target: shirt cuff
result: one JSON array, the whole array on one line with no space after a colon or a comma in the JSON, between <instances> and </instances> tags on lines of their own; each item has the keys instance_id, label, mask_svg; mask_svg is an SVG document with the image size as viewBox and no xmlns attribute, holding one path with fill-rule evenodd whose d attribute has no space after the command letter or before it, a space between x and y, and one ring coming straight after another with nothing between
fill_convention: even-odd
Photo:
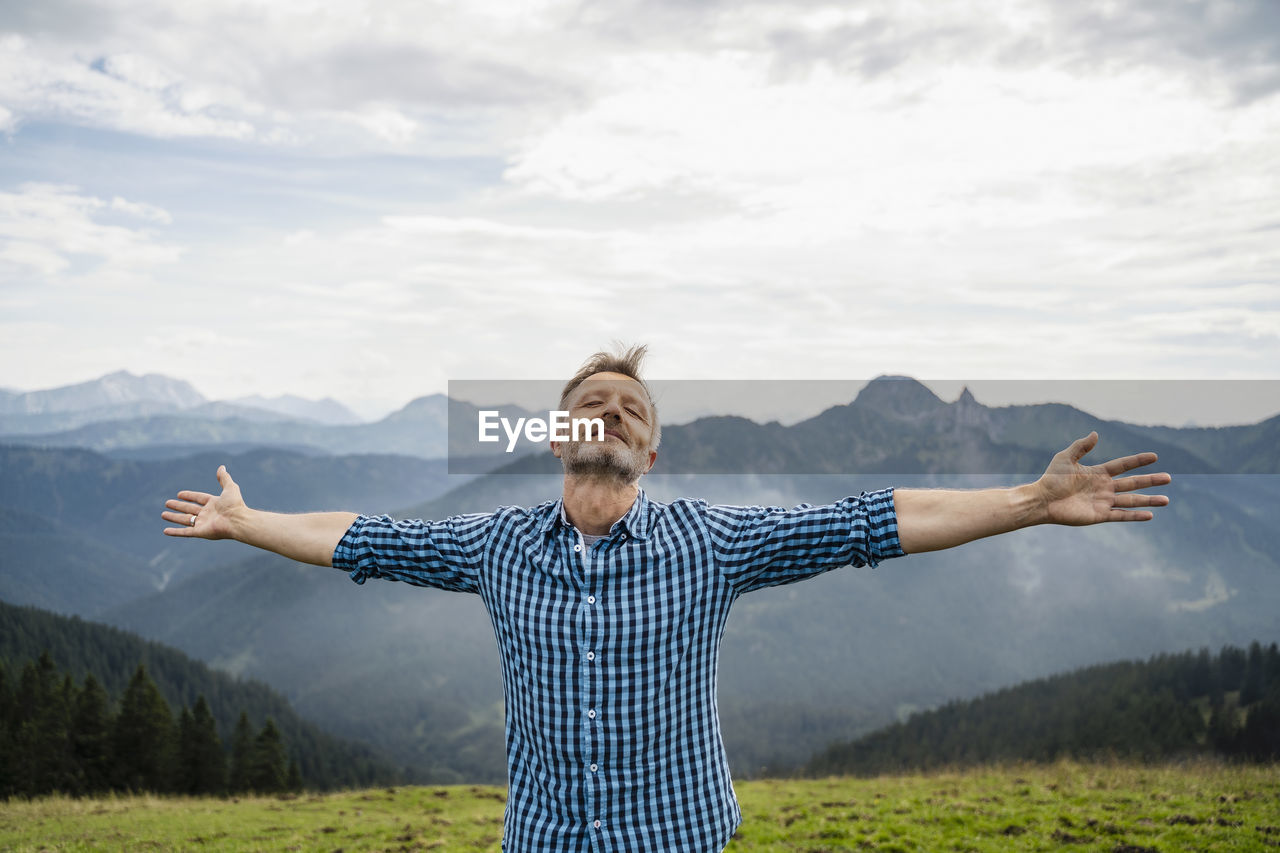
<instances>
[{"instance_id":1,"label":"shirt cuff","mask_svg":"<svg viewBox=\"0 0 1280 853\"><path fill-rule=\"evenodd\" d=\"M332 567L339 570L346 571L355 583L362 584L370 577L377 576L370 562L360 566L359 555L363 528L372 517L360 514L352 523L335 548L331 559Z\"/></svg>"},{"instance_id":2,"label":"shirt cuff","mask_svg":"<svg viewBox=\"0 0 1280 853\"><path fill-rule=\"evenodd\" d=\"M866 562L869 567L875 568L881 560L906 555L899 543L897 518L894 500L894 488L870 492L863 492L860 496L867 526L866 535Z\"/></svg>"}]
</instances>

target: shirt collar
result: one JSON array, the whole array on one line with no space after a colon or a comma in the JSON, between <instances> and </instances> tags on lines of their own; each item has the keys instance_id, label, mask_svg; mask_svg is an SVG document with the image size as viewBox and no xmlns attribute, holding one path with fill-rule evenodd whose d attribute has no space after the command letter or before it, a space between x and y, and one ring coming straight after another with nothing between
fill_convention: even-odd
<instances>
[{"instance_id":1,"label":"shirt collar","mask_svg":"<svg viewBox=\"0 0 1280 853\"><path fill-rule=\"evenodd\" d=\"M641 540L647 539L649 515L649 501L643 488L638 488L638 494L630 509L613 527L619 526L627 532L632 539ZM572 527L564 513L563 498L558 498L550 505L541 525L541 530L544 534L557 524L567 527Z\"/></svg>"}]
</instances>

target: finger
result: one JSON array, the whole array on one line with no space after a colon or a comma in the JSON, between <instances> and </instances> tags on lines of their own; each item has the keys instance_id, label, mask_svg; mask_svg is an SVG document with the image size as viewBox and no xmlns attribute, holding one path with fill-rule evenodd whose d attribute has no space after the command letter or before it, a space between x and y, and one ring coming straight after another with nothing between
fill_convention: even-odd
<instances>
[{"instance_id":1,"label":"finger","mask_svg":"<svg viewBox=\"0 0 1280 853\"><path fill-rule=\"evenodd\" d=\"M170 499L165 502L166 507L177 512L184 513L191 515L198 515L204 507L195 503L180 500Z\"/></svg>"},{"instance_id":2,"label":"finger","mask_svg":"<svg viewBox=\"0 0 1280 853\"><path fill-rule=\"evenodd\" d=\"M190 514L181 515L177 518L171 516L179 515L172 513L162 513L162 517L167 521L178 524L178 527L169 527L163 528L163 533L167 535L174 536L190 537L197 535L195 528L189 525Z\"/></svg>"},{"instance_id":3,"label":"finger","mask_svg":"<svg viewBox=\"0 0 1280 853\"><path fill-rule=\"evenodd\" d=\"M210 494L201 492L183 490L177 493L177 498L196 503L202 506L208 503L214 497Z\"/></svg>"},{"instance_id":4,"label":"finger","mask_svg":"<svg viewBox=\"0 0 1280 853\"><path fill-rule=\"evenodd\" d=\"M1102 466L1109 475L1114 476L1123 472L1154 463L1159 457L1153 452L1145 452L1110 460Z\"/></svg>"},{"instance_id":5,"label":"finger","mask_svg":"<svg viewBox=\"0 0 1280 853\"><path fill-rule=\"evenodd\" d=\"M1108 521L1119 521L1123 522L1132 521L1150 521L1155 517L1151 511L1132 510L1112 509L1109 514Z\"/></svg>"},{"instance_id":6,"label":"finger","mask_svg":"<svg viewBox=\"0 0 1280 853\"><path fill-rule=\"evenodd\" d=\"M216 473L217 480L224 490L229 487L236 485L227 471L225 465L220 465Z\"/></svg>"},{"instance_id":7,"label":"finger","mask_svg":"<svg viewBox=\"0 0 1280 853\"><path fill-rule=\"evenodd\" d=\"M195 526L191 523L196 514L187 512L174 512L166 511L161 514L163 519L189 528Z\"/></svg>"},{"instance_id":8,"label":"finger","mask_svg":"<svg viewBox=\"0 0 1280 853\"><path fill-rule=\"evenodd\" d=\"M1098 435L1096 431L1092 431L1090 434L1075 441L1067 448L1069 458L1073 461L1078 461L1094 448L1098 440Z\"/></svg>"},{"instance_id":9,"label":"finger","mask_svg":"<svg viewBox=\"0 0 1280 853\"><path fill-rule=\"evenodd\" d=\"M1162 472L1152 474L1131 476L1118 479L1114 481L1114 487L1116 491L1129 491L1170 484L1172 477L1167 473Z\"/></svg>"},{"instance_id":10,"label":"finger","mask_svg":"<svg viewBox=\"0 0 1280 853\"><path fill-rule=\"evenodd\" d=\"M1166 506L1169 502L1169 497L1162 495L1151 495L1121 494L1115 496L1112 506L1126 508L1157 506Z\"/></svg>"}]
</instances>

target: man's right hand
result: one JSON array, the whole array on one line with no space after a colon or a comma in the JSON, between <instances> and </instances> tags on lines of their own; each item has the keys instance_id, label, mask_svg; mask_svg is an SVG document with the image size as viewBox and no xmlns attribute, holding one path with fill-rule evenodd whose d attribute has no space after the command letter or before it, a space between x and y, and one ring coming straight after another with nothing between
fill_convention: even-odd
<instances>
[{"instance_id":1,"label":"man's right hand","mask_svg":"<svg viewBox=\"0 0 1280 853\"><path fill-rule=\"evenodd\" d=\"M167 511L162 513L162 518L181 526L163 529L165 535L211 539L237 538L233 526L237 517L244 514L246 507L239 487L233 480L224 466L220 466L215 474L222 489L222 495L216 496L202 492L182 490L177 493L177 499L166 500Z\"/></svg>"},{"instance_id":2,"label":"man's right hand","mask_svg":"<svg viewBox=\"0 0 1280 853\"><path fill-rule=\"evenodd\" d=\"M250 509L243 501L239 487L231 478L223 465L217 470L217 478L223 490L219 496L193 491L179 491L176 499L169 499L161 518L180 526L164 528L163 533L172 536L209 539L232 539L285 556L296 561L325 566L331 566L333 552L358 515L347 512L329 512L286 514Z\"/></svg>"}]
</instances>

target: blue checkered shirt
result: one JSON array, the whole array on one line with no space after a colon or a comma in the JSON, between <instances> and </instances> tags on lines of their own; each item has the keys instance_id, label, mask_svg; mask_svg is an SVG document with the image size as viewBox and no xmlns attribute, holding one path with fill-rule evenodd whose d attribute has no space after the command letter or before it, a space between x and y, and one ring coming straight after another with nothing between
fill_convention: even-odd
<instances>
[{"instance_id":1,"label":"blue checkered shirt","mask_svg":"<svg viewBox=\"0 0 1280 853\"><path fill-rule=\"evenodd\" d=\"M801 505L793 509L711 505L701 500L650 501L643 491L607 536L589 546L564 518L560 499L531 508L503 507L492 513L459 515L438 521L395 521L386 516L359 516L336 547L332 562L359 583L374 577L481 595L490 616L501 658L505 698L509 790L504 823L504 851L574 853L617 851L722 851L741 820L719 729L716 698L718 649L732 603L744 592L801 580L845 565L876 565L880 559L901 555L892 488L820 506Z\"/></svg>"}]
</instances>

